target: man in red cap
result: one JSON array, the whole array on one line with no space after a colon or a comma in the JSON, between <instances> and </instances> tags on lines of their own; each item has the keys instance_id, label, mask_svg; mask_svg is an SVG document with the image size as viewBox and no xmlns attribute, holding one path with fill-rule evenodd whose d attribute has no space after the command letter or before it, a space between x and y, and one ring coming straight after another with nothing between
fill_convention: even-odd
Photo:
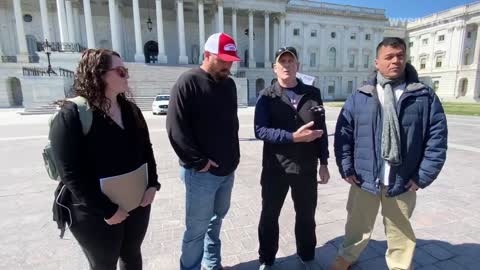
<instances>
[{"instance_id":1,"label":"man in red cap","mask_svg":"<svg viewBox=\"0 0 480 270\"><path fill-rule=\"evenodd\" d=\"M186 229L184 233L180 263L180 270L199 270L203 265L203 269L214 270L222 269L221 262L221 242L219 238L222 221L229 209L232 189L234 180L234 172L238 165L240 156L239 151L237 104L237 95L235 83L229 76L232 63L239 60L235 43L231 37L223 33L216 33L209 37L205 44L204 59L201 66L190 70L181 75L172 89L167 116L167 131L170 142L180 161L180 173L186 189Z\"/></svg>"}]
</instances>

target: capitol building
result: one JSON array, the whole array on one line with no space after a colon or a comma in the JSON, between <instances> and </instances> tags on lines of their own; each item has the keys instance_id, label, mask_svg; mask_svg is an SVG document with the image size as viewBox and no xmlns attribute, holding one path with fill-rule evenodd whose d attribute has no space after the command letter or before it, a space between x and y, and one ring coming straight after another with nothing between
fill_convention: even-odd
<instances>
[{"instance_id":1,"label":"capitol building","mask_svg":"<svg viewBox=\"0 0 480 270\"><path fill-rule=\"evenodd\" d=\"M308 0L17 0L1 0L0 7L0 107L22 107L33 112L47 106L53 101L70 95L75 69L84 48L110 48L120 53L130 71L130 87L135 100L143 108L148 108L155 95L168 93L174 82L181 73L201 63L204 41L214 32L225 32L236 39L240 61L231 70L238 89L238 103L243 106L254 105L259 91L274 81L272 63L275 50L283 46L293 46L298 50L301 64L300 72L315 78L314 85L319 88L324 100L342 100L363 84L374 67L376 45L386 36L398 36L406 39L410 61L417 69L422 80L433 87L443 100L480 101L479 85L480 21L480 2L454 8L412 21L395 20L387 17L384 9L341 5Z\"/></svg>"}]
</instances>

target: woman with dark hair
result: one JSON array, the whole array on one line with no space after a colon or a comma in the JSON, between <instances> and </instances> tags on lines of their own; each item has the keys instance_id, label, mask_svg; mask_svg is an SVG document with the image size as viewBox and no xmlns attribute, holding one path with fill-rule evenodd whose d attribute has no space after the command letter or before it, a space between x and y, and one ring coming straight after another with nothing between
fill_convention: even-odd
<instances>
[{"instance_id":1,"label":"woman with dark hair","mask_svg":"<svg viewBox=\"0 0 480 270\"><path fill-rule=\"evenodd\" d=\"M83 125L77 104L66 100L51 125L50 138L55 161L61 180L57 192L54 208L61 206L69 229L81 246L89 262L91 269L116 269L117 262L120 257L120 269L130 270L142 269L141 245L145 236L150 216L150 206L160 185L157 180L156 165L146 123L139 108L126 98L128 87L128 71L118 53L105 49L89 49L83 53L75 76L74 89L76 95L86 99L92 119L88 133L83 132ZM103 193L100 184L100 179L124 174L134 171L146 163L148 170L148 183L139 207L128 212L112 201Z\"/></svg>"}]
</instances>

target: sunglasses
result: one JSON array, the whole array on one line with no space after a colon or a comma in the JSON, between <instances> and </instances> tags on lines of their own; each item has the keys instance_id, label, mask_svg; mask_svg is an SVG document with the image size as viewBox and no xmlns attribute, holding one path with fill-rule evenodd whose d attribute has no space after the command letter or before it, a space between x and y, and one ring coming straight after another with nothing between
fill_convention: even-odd
<instances>
[{"instance_id":1,"label":"sunglasses","mask_svg":"<svg viewBox=\"0 0 480 270\"><path fill-rule=\"evenodd\" d=\"M117 66L119 67L112 68L107 71L116 71L116 72L121 78L125 78L129 76L128 69L128 68L121 66Z\"/></svg>"}]
</instances>

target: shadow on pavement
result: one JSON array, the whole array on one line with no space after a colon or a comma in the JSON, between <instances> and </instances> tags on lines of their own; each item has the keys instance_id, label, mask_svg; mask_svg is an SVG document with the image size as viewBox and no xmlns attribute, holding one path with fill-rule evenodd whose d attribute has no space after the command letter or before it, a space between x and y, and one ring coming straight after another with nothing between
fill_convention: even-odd
<instances>
[{"instance_id":1,"label":"shadow on pavement","mask_svg":"<svg viewBox=\"0 0 480 270\"><path fill-rule=\"evenodd\" d=\"M413 265L416 270L426 269L433 270L441 269L462 270L476 270L480 269L480 244L476 243L466 243L454 245L444 241L417 239L417 247L415 252ZM371 240L359 259L350 269L353 270L379 270L388 269L385 260L385 254L387 246L386 241ZM329 241L320 247L316 248L316 258L323 270L327 270L329 266L336 256L338 248L343 243L343 237L338 237ZM299 259L296 255L292 255L281 258L277 258L274 270L299 270L303 269ZM227 269L234 270L255 270L259 268L259 262L257 260L237 264Z\"/></svg>"}]
</instances>

